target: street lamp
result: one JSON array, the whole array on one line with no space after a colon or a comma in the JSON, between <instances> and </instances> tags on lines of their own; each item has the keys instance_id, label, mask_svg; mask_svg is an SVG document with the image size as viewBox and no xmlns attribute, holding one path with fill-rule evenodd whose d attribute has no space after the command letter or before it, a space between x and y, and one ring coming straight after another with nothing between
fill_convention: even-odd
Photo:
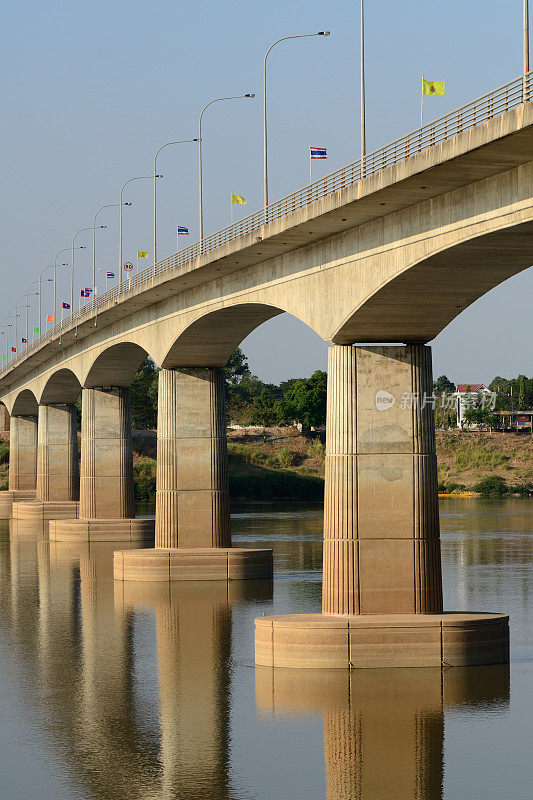
<instances>
[{"instance_id":1,"label":"street lamp","mask_svg":"<svg viewBox=\"0 0 533 800\"><path fill-rule=\"evenodd\" d=\"M120 208L119 231L119 282L122 283L122 274L123 270L122 266L123 236L122 232L123 228L123 213L122 211L123 205L131 206L131 203L124 203L123 198L123 193L126 186L133 181L144 179L162 178L164 175L158 175L152 176L139 176L131 178L124 183L121 189L120 196Z\"/></svg>"},{"instance_id":2,"label":"street lamp","mask_svg":"<svg viewBox=\"0 0 533 800\"><path fill-rule=\"evenodd\" d=\"M157 260L157 176L157 158L161 150L169 146L183 143L198 142L199 140L195 138L188 140L173 141L162 145L156 152L154 156L153 183L153 262L155 267Z\"/></svg>"},{"instance_id":3,"label":"street lamp","mask_svg":"<svg viewBox=\"0 0 533 800\"><path fill-rule=\"evenodd\" d=\"M28 319L29 297L29 291L31 286L35 285L39 283L38 279L29 284L26 290L26 338L26 347L28 346L29 340L29 330ZM38 295L39 291L32 293L34 295Z\"/></svg>"},{"instance_id":4,"label":"street lamp","mask_svg":"<svg viewBox=\"0 0 533 800\"><path fill-rule=\"evenodd\" d=\"M217 98L206 104L201 113L199 119L199 135L198 139L199 145L199 216L200 240L203 240L203 185L202 162L202 121L203 115L209 106L217 102L229 100L240 99L246 98L251 99L255 98L255 93L247 93L242 95L229 97Z\"/></svg>"},{"instance_id":5,"label":"street lamp","mask_svg":"<svg viewBox=\"0 0 533 800\"><path fill-rule=\"evenodd\" d=\"M263 105L264 139L264 197L265 217L268 204L268 161L267 138L267 59L270 52L275 46L281 42L292 39L308 38L312 37L321 36L328 37L331 31L321 31L317 33L291 36L283 37L274 42L268 49L264 58L263 81Z\"/></svg>"},{"instance_id":6,"label":"street lamp","mask_svg":"<svg viewBox=\"0 0 533 800\"><path fill-rule=\"evenodd\" d=\"M54 265L47 265L40 271L39 278L39 333L42 334L41 325L41 320L42 316L41 307L41 300L42 286L41 288L42 275L46 270L54 268ZM48 282L51 282L55 279L51 278L47 278ZM68 264L64 263L58 266L68 266Z\"/></svg>"},{"instance_id":7,"label":"street lamp","mask_svg":"<svg viewBox=\"0 0 533 800\"><path fill-rule=\"evenodd\" d=\"M77 231L73 238L72 243L72 251L71 274L71 301L70 306L72 315L74 308L74 283L75 261L75 256L74 252L76 248L75 247L75 241L77 237L80 233L85 232L91 230L91 228L85 228Z\"/></svg>"}]
</instances>

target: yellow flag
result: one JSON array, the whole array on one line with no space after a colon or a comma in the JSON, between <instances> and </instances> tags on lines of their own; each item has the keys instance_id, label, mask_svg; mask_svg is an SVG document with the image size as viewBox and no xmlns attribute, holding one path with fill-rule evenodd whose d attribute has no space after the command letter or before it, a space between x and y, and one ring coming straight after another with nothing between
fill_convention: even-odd
<instances>
[{"instance_id":1,"label":"yellow flag","mask_svg":"<svg viewBox=\"0 0 533 800\"><path fill-rule=\"evenodd\" d=\"M239 205L245 205L247 204L245 198L236 194L232 194L231 199L232 205L238 204Z\"/></svg>"},{"instance_id":2,"label":"yellow flag","mask_svg":"<svg viewBox=\"0 0 533 800\"><path fill-rule=\"evenodd\" d=\"M137 251L137 258L139 259L143 259L148 258L148 252L144 251Z\"/></svg>"},{"instance_id":3,"label":"yellow flag","mask_svg":"<svg viewBox=\"0 0 533 800\"><path fill-rule=\"evenodd\" d=\"M422 78L422 93L425 95L445 95L445 81L430 81Z\"/></svg>"}]
</instances>

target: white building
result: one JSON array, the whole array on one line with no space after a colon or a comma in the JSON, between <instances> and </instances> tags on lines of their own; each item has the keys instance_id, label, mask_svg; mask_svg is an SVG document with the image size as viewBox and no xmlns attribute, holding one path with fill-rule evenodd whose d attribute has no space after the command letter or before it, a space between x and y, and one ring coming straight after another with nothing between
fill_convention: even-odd
<instances>
[{"instance_id":1,"label":"white building","mask_svg":"<svg viewBox=\"0 0 533 800\"><path fill-rule=\"evenodd\" d=\"M467 408L482 408L493 409L495 396L493 392L483 384L473 384L458 384L454 395L456 398L457 424L457 428L463 428L465 424L464 418L464 414Z\"/></svg>"}]
</instances>

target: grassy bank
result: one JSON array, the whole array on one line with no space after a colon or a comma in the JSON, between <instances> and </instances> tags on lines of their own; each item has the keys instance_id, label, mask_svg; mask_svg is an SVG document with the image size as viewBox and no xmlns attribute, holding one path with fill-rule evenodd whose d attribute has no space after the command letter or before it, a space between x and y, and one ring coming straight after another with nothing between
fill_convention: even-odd
<instances>
[{"instance_id":1,"label":"grassy bank","mask_svg":"<svg viewBox=\"0 0 533 800\"><path fill-rule=\"evenodd\" d=\"M228 432L229 479L232 498L266 500L288 499L305 501L310 500L321 500L323 496L325 449L319 439L308 440L293 429L272 428L261 432ZM529 494L533 492L533 438L527 434L447 432L437 431L437 438L439 492L457 494L472 492L486 496L499 496L507 494ZM139 502L154 500L156 479L156 435L154 431L134 431L134 472L136 497ZM0 489L7 489L9 444L0 440Z\"/></svg>"}]
</instances>

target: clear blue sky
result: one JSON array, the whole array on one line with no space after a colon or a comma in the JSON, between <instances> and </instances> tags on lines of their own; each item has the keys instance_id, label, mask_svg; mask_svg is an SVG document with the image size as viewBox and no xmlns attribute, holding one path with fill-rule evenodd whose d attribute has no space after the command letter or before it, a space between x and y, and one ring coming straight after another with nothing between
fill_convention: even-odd
<instances>
[{"instance_id":1,"label":"clear blue sky","mask_svg":"<svg viewBox=\"0 0 533 800\"><path fill-rule=\"evenodd\" d=\"M92 224L92 215L101 204L118 202L119 187L129 177L151 173L153 150L168 140L196 137L198 113L214 97L256 91L256 100L216 104L205 117L205 211L206 233L229 224L229 192L245 194L249 205L235 215L252 212L262 203L262 143L261 82L263 53L270 43L281 36L330 29L331 37L283 43L273 52L269 71L271 196L274 200L308 181L308 144L328 146L328 161L315 163L316 178L356 158L359 150L359 12L356 0L252 3L243 1L179 3L162 0L20 2L2 5L2 204L3 305L7 310L61 247L69 247L74 231ZM369 151L418 126L420 74L446 81L447 96L426 99L427 119L439 115L520 74L522 0L402 0L367 0L367 129ZM531 334L532 269L490 293L461 315L434 343L435 374L445 372L457 382L489 381L495 374L533 373ZM274 381L325 366L326 345L301 324L284 315L261 327L243 344L255 373ZM168 148L161 159L159 256L174 253L176 223L189 226L191 244L198 237L196 144ZM125 257L132 259L137 249L152 251L150 181L138 181L126 195L134 205L125 211ZM98 265L106 269L117 267L118 209L108 209L100 218L109 228L98 235ZM79 253L79 269L89 284L90 251ZM60 294L68 296L66 275Z\"/></svg>"}]
</instances>

